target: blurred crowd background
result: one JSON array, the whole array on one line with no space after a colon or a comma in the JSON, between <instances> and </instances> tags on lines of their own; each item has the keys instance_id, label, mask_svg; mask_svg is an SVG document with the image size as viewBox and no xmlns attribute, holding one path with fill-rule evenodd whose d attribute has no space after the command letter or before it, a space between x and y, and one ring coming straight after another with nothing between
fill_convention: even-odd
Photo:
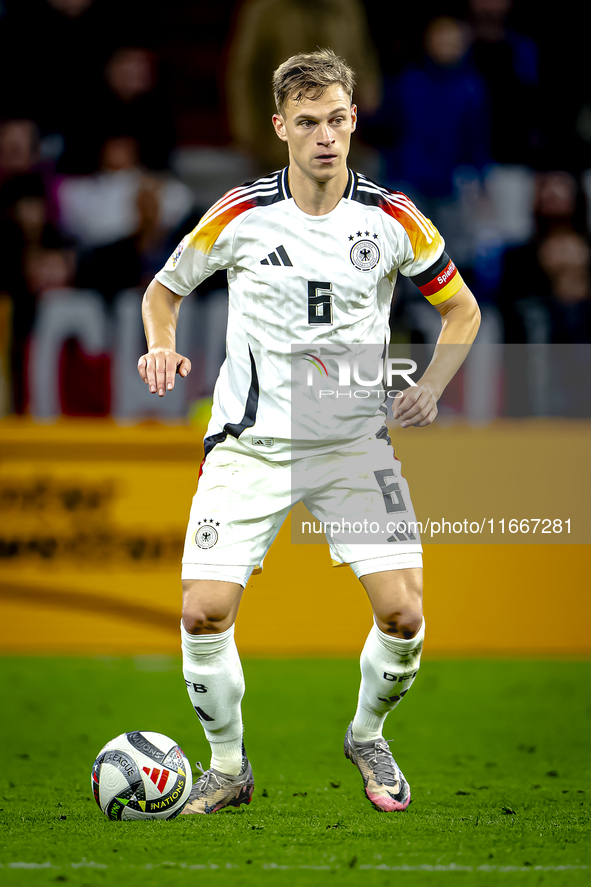
<instances>
[{"instance_id":1,"label":"blurred crowd background","mask_svg":"<svg viewBox=\"0 0 591 887\"><path fill-rule=\"evenodd\" d=\"M193 359L193 375L160 403L148 395L135 369L144 345L140 314L141 293L181 238L225 190L285 165L288 154L271 129L273 68L293 53L330 45L356 70L359 123L350 164L386 186L407 192L443 232L449 252L479 300L483 311L482 345L587 345L591 344L591 82L586 73L585 30L565 5L545 14L534 0L459 0L406 4L396 0L387 5L353 0L171 0L161 5L129 0L0 0L0 415L29 414L42 420L61 415L179 418L210 397L225 347L226 281L218 273L187 299L181 314L178 349ZM399 277L392 314L393 339L398 343L433 342L440 319L410 282ZM589 348L583 348L576 372L581 378L589 369Z\"/></svg>"}]
</instances>

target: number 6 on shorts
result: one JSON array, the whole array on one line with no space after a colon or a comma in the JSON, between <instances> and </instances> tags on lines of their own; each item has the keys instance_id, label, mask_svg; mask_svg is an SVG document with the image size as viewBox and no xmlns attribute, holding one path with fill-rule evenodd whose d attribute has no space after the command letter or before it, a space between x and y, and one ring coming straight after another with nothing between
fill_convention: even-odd
<instances>
[{"instance_id":1,"label":"number 6 on shorts","mask_svg":"<svg viewBox=\"0 0 591 887\"><path fill-rule=\"evenodd\" d=\"M386 477L395 478L395 475L391 469L386 469L373 472L382 491L385 506L388 514L403 512L407 511L407 507L405 503L398 482L388 483Z\"/></svg>"}]
</instances>

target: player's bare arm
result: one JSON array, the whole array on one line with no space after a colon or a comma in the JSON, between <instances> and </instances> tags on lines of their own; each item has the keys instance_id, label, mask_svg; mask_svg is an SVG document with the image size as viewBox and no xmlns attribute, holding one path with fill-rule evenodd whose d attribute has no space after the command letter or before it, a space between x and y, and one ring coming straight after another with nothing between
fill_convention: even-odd
<instances>
[{"instance_id":1,"label":"player's bare arm","mask_svg":"<svg viewBox=\"0 0 591 887\"><path fill-rule=\"evenodd\" d=\"M142 314L148 350L138 361L138 370L142 379L149 387L151 393L157 393L160 398L174 388L175 377L177 373L183 377L187 376L191 370L190 360L176 352L176 329L182 297L178 296L157 280L153 280L147 288L142 305Z\"/></svg>"},{"instance_id":2,"label":"player's bare arm","mask_svg":"<svg viewBox=\"0 0 591 887\"><path fill-rule=\"evenodd\" d=\"M437 403L443 392L462 364L478 331L480 323L480 313L476 300L465 283L455 295L436 306L442 318L442 329L431 361L426 371L416 385L405 390L397 401L393 414L394 419L401 420L402 427L413 426L423 427L432 423L438 414Z\"/></svg>"}]
</instances>

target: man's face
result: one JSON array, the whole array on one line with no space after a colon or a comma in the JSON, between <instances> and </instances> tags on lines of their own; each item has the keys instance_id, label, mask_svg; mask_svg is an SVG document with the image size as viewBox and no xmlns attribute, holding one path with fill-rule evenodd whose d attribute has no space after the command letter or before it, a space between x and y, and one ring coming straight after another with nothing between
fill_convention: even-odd
<instances>
[{"instance_id":1,"label":"man's face","mask_svg":"<svg viewBox=\"0 0 591 887\"><path fill-rule=\"evenodd\" d=\"M299 168L306 176L320 182L328 181L345 170L351 135L355 129L357 116L355 105L351 105L350 98L340 83L329 86L321 97L315 100L305 97L297 103L288 98L282 113L273 115L273 122L277 136L288 144L291 165Z\"/></svg>"}]
</instances>

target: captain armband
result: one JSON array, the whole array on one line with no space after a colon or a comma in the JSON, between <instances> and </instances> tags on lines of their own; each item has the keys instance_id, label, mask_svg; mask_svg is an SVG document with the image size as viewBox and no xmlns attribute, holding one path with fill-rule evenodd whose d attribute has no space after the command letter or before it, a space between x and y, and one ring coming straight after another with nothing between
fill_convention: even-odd
<instances>
[{"instance_id":1,"label":"captain armband","mask_svg":"<svg viewBox=\"0 0 591 887\"><path fill-rule=\"evenodd\" d=\"M444 251L437 261L425 271L410 278L431 304L437 305L457 294L464 282L454 263Z\"/></svg>"}]
</instances>

